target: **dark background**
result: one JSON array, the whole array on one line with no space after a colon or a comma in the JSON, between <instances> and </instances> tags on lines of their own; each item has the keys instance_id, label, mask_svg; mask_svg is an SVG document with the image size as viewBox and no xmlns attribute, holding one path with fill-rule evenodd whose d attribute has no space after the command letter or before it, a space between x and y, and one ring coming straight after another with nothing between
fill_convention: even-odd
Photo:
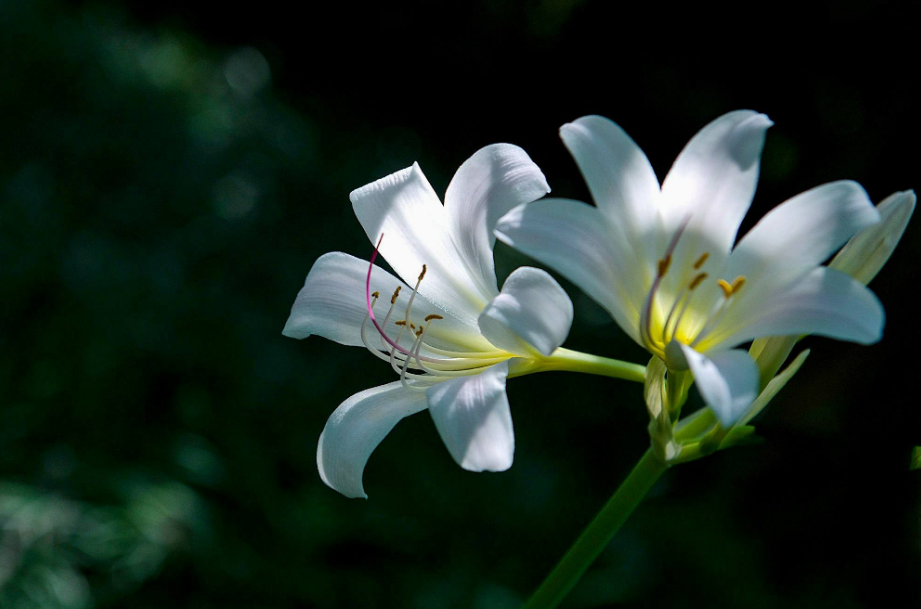
<instances>
[{"instance_id":1,"label":"dark background","mask_svg":"<svg viewBox=\"0 0 921 609\"><path fill-rule=\"evenodd\" d=\"M812 186L842 178L858 179L876 202L896 190L919 187L916 2L838 2L707 7L566 0L498 2L300 5L266 0L241 6L177 2L2 2L0 18L0 606L13 608L160 607L514 608L535 588L649 444L640 386L555 372L509 382L518 444L515 465L508 473L473 475L455 466L425 413L403 421L372 456L364 477L370 500L347 500L321 484L315 466L316 440L333 408L354 392L393 379L369 354L315 338L298 343L279 334L312 261L331 249L367 257L371 250L347 202L348 191L418 161L439 193L460 163L483 145L505 140L522 146L544 170L556 195L587 199L586 187L556 134L559 125L591 112L614 118L642 145L660 176L696 130L725 111L751 107L772 117L759 189L747 228L770 207ZM921 443L921 412L917 405L917 272L921 227L917 218L873 287L887 308L886 338L870 348L810 338L811 359L757 423L765 444L728 451L669 472L565 603L564 607L910 607L921 603L921 510L918 472L907 471L911 446ZM578 290L564 283L577 307L572 348L643 362L647 358ZM527 259L499 245L500 277Z\"/></svg>"}]
</instances>

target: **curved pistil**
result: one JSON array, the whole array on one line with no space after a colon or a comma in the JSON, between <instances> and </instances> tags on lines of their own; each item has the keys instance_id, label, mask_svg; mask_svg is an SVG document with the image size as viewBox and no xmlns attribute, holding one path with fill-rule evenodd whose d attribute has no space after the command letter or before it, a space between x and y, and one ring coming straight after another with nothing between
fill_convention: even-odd
<instances>
[{"instance_id":1,"label":"curved pistil","mask_svg":"<svg viewBox=\"0 0 921 609\"><path fill-rule=\"evenodd\" d=\"M484 352L451 351L434 347L424 340L433 322L444 318L440 314L429 314L417 325L411 321L412 309L419 287L427 272L427 268L424 264L407 304L403 319L393 322L399 329L395 338L391 338L385 330L399 299L401 286L397 286L391 298L390 307L381 325L373 312L381 293L370 291L371 274L383 237L382 233L371 257L366 282L367 314L361 326L361 339L368 350L378 358L388 362L394 371L398 374L403 385L409 387L425 387L435 382L449 378L477 374L485 367L510 359L513 355L499 350ZM367 335L367 323L370 319L381 339L380 347L373 346ZM408 349L400 344L407 329L413 337L412 343ZM433 357L422 355L422 349L444 357ZM416 369L422 373L409 372Z\"/></svg>"}]
</instances>

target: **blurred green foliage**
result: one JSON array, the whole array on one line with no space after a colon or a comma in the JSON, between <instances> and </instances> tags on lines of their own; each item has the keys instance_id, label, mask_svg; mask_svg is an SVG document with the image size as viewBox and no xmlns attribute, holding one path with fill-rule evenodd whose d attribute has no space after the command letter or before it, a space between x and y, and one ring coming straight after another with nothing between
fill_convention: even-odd
<instances>
[{"instance_id":1,"label":"blurred green foliage","mask_svg":"<svg viewBox=\"0 0 921 609\"><path fill-rule=\"evenodd\" d=\"M586 196L552 129L593 105L548 92L548 103L513 111L505 93L506 71L488 81L503 93L476 107L480 90L457 91L453 107L437 105L445 90L413 83L427 115L381 91L294 76L336 64L334 51L306 59L269 44L206 43L187 29L151 18L143 22L115 4L73 6L46 1L0 4L0 599L3 608L164 607L515 608L559 557L647 446L640 388L608 380L548 374L510 383L518 450L513 470L499 475L470 475L453 464L426 414L402 422L373 456L366 473L367 502L346 500L322 485L315 471L315 441L334 406L360 389L392 379L363 352L313 338L301 343L280 337L288 309L314 259L330 249L366 256L369 248L346 200L349 190L419 159L437 190L443 190L454 168L479 146L505 138L526 146L562 195ZM901 249L876 284L898 341L867 349L815 341L809 363L758 425L769 441L756 448L734 450L668 474L568 600L568 607L874 607L892 598L919 600L919 517L917 478L904 467L920 421L891 376L918 363L904 346L918 337L912 310L898 301L921 242L916 219ZM803 114L823 117L817 127L796 125L769 137L762 188L775 200L845 173L868 184L875 198L918 183L917 160L886 147L903 145L905 96L896 90L883 102L868 98L869 85L840 83L832 70L805 93ZM644 86L620 108L627 123L675 127L674 138L648 128L637 136L659 170L703 121L761 98L740 96L736 81L690 77L662 64L636 62ZM579 3L527 2L527 28L516 28L518 12L474 3L475 15L489 14L477 36L466 38L466 17L440 31L456 56L480 68L494 59L482 41L510 40L549 62L577 62L564 46L593 32L593 14ZM599 309L567 284L579 313L569 345L596 353L645 360ZM765 103L793 117L803 105L780 90ZM528 260L500 246L500 274ZM393 45L409 45L413 39L394 35ZM583 98L602 98L590 84ZM676 82L689 92L675 100Z\"/></svg>"}]
</instances>

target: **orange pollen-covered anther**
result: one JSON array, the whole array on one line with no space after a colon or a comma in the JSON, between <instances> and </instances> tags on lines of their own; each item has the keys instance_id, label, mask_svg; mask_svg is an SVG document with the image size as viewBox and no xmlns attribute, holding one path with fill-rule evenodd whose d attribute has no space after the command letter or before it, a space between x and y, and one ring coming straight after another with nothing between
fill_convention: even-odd
<instances>
[{"instance_id":1,"label":"orange pollen-covered anther","mask_svg":"<svg viewBox=\"0 0 921 609\"><path fill-rule=\"evenodd\" d=\"M663 278L669 269L672 258L670 253L663 259L658 262L658 276Z\"/></svg>"},{"instance_id":2,"label":"orange pollen-covered anther","mask_svg":"<svg viewBox=\"0 0 921 609\"><path fill-rule=\"evenodd\" d=\"M423 264L421 273L420 274L418 278L420 282L424 277L427 271L427 265Z\"/></svg>"},{"instance_id":3,"label":"orange pollen-covered anther","mask_svg":"<svg viewBox=\"0 0 921 609\"><path fill-rule=\"evenodd\" d=\"M425 322L428 322L432 320L443 319L443 316L436 314L429 314L431 315L427 315L424 319Z\"/></svg>"},{"instance_id":4,"label":"orange pollen-covered anther","mask_svg":"<svg viewBox=\"0 0 921 609\"><path fill-rule=\"evenodd\" d=\"M699 274L693 279L689 285L689 290L693 290L697 287L709 276L704 272Z\"/></svg>"},{"instance_id":5,"label":"orange pollen-covered anther","mask_svg":"<svg viewBox=\"0 0 921 609\"><path fill-rule=\"evenodd\" d=\"M379 298L380 294L378 291L376 291L372 293L371 296L376 299Z\"/></svg>"},{"instance_id":6,"label":"orange pollen-covered anther","mask_svg":"<svg viewBox=\"0 0 921 609\"><path fill-rule=\"evenodd\" d=\"M394 324L397 326L404 326L408 323L404 320L399 320L394 322Z\"/></svg>"},{"instance_id":7,"label":"orange pollen-covered anther","mask_svg":"<svg viewBox=\"0 0 921 609\"><path fill-rule=\"evenodd\" d=\"M397 287L392 296L391 301L392 306L396 301L401 290L402 286L397 286Z\"/></svg>"},{"instance_id":8,"label":"orange pollen-covered anther","mask_svg":"<svg viewBox=\"0 0 921 609\"><path fill-rule=\"evenodd\" d=\"M695 270L699 270L703 266L710 256L709 252L704 252L698 259L694 264L693 267Z\"/></svg>"}]
</instances>

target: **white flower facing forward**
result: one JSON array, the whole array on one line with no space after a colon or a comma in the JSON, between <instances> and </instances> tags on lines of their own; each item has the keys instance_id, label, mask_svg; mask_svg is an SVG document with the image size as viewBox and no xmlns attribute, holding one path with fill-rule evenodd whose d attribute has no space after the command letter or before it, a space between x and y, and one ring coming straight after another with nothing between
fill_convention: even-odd
<instances>
[{"instance_id":1,"label":"white flower facing forward","mask_svg":"<svg viewBox=\"0 0 921 609\"><path fill-rule=\"evenodd\" d=\"M702 396L725 426L736 420L758 395L758 368L747 352L732 348L761 336L816 334L867 344L880 340L884 318L881 304L867 288L843 273L820 265L856 232L879 221L879 215L860 185L849 181L832 182L797 195L771 211L733 247L740 224L751 203L755 191L766 130L773 124L766 116L750 111L737 111L722 116L702 129L681 152L661 186L644 153L617 124L598 116L583 117L561 128L561 137L578 164L597 207L570 200L544 200L517 207L499 221L496 234L502 240L562 273L605 308L629 335L675 371L691 370Z\"/></svg>"},{"instance_id":2,"label":"white flower facing forward","mask_svg":"<svg viewBox=\"0 0 921 609\"><path fill-rule=\"evenodd\" d=\"M427 408L452 457L465 469L500 471L511 466L515 441L505 387L507 376L553 368L562 361L579 360L572 352L558 349L568 335L574 312L567 294L544 270L518 268L498 291L492 253L495 221L515 206L543 197L550 190L541 171L520 148L503 144L484 147L462 165L448 187L443 206L417 164L350 193L357 218L371 240L404 282L370 262L337 252L324 255L313 266L295 302L283 334L300 339L315 334L348 345L363 346L393 369L400 380L353 395L332 414L320 438L317 457L320 476L328 485L349 497L366 497L362 483L362 471L372 451L400 419Z\"/></svg>"}]
</instances>

